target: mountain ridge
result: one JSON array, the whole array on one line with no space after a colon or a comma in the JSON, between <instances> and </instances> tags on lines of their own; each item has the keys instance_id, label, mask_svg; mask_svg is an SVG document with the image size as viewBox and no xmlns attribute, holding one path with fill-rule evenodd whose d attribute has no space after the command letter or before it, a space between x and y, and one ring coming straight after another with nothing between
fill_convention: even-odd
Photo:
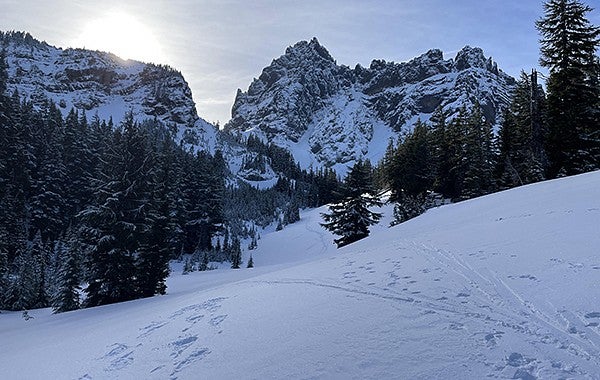
<instances>
[{"instance_id":1,"label":"mountain ridge","mask_svg":"<svg viewBox=\"0 0 600 380\"><path fill-rule=\"evenodd\" d=\"M122 59L111 53L77 48L61 48L52 46L43 41L39 41L26 32L0 32L0 45L5 52L8 65L8 75L7 88L8 93L16 92L35 107L40 108L50 99L57 104L64 116L73 108L88 115L95 115L106 120L112 118L115 123L119 124L130 111L136 119L156 119L171 127L181 140L190 144L207 147L214 144L215 127L198 116L189 86L182 74L169 66Z\"/></svg>"},{"instance_id":2,"label":"mountain ridge","mask_svg":"<svg viewBox=\"0 0 600 380\"><path fill-rule=\"evenodd\" d=\"M127 112L132 112L137 119L158 119L171 128L177 139L195 150L223 151L235 177L242 178L236 170L245 153L239 146L232 146L227 134L255 135L264 141L288 150L303 169L331 167L342 176L357 159L368 159L376 163L382 158L390 140L398 141L418 119L425 122L437 107L443 107L451 119L463 107L469 108L478 103L490 123L498 127L503 110L507 107L515 81L479 48L466 46L450 59L445 59L441 50L432 49L409 61L400 63L374 59L368 67L339 65L325 47L315 38L289 46L283 55L273 60L249 86L247 91L238 90L232 109L232 119L220 130L199 117L188 84L180 72L167 66L122 60L113 54L82 49L61 49L37 40L26 32L8 32L0 34L0 40L7 53L9 72L8 91L17 91L36 106L49 99L53 100L65 114L72 108L119 123ZM273 182L276 172L265 180ZM273 172L266 166L265 173Z\"/></svg>"},{"instance_id":3,"label":"mountain ridge","mask_svg":"<svg viewBox=\"0 0 600 380\"><path fill-rule=\"evenodd\" d=\"M471 108L477 103L481 106L486 119L498 129L503 111L507 108L516 80L501 70L491 57L485 57L482 48L466 46L452 59L444 60L442 50L433 49L407 62L397 63L374 59L368 68L358 65L354 68L339 65L315 37L311 41L301 41L287 48L282 56L273 60L251 84L246 92L238 90L232 110L232 118L225 126L225 130L255 134L270 142L290 150L303 167L328 166L342 172L355 160L367 158L376 161L381 159L389 138L398 139L401 134L411 129L416 120L428 121L431 113L441 106L452 118L461 107ZM310 158L302 149L310 150ZM373 141L383 136L385 141Z\"/></svg>"}]
</instances>

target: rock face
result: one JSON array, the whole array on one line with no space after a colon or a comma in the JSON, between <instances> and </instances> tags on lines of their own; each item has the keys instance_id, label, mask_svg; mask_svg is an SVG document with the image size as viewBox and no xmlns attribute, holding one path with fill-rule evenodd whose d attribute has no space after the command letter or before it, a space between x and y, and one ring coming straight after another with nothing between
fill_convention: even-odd
<instances>
[{"instance_id":1,"label":"rock face","mask_svg":"<svg viewBox=\"0 0 600 380\"><path fill-rule=\"evenodd\" d=\"M304 168L312 165L333 167L344 172L347 165L360 158L368 158L377 162L382 156L390 138L397 138L400 133L410 129L417 119L427 122L432 112L440 106L453 117L461 107L471 108L476 102L480 104L487 120L497 127L503 111L508 105L515 80L498 69L497 65L478 48L464 47L453 59L445 60L440 50L432 50L408 62L398 63L374 60L368 69L358 65L353 69L338 64L317 40L313 38L310 42L302 41L287 49L284 55L274 60L250 86L247 92L238 91L232 111L232 119L225 126L226 130L253 133L291 151Z\"/></svg>"},{"instance_id":2,"label":"rock face","mask_svg":"<svg viewBox=\"0 0 600 380\"><path fill-rule=\"evenodd\" d=\"M8 68L8 92L18 91L19 95L28 99L36 106L40 106L48 99L52 100L66 113L72 108L85 112L89 118L97 114L102 119L113 118L114 123L119 123L127 112L133 112L134 116L139 120L156 118L167 125L174 127L177 134L192 144L201 145L214 144L215 128L211 125L198 117L190 88L181 73L167 66L142 63L137 61L123 60L113 54L82 49L60 49L34 39L30 34L19 32L0 33L0 48L5 48Z\"/></svg>"}]
</instances>

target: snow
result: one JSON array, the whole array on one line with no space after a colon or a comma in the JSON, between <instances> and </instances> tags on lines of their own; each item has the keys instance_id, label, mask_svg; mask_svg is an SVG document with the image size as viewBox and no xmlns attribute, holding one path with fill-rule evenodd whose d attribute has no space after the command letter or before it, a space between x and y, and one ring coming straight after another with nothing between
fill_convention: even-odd
<instances>
[{"instance_id":1,"label":"snow","mask_svg":"<svg viewBox=\"0 0 600 380\"><path fill-rule=\"evenodd\" d=\"M154 379L298 378L303 379L463 378L600 378L600 297L598 278L600 271L600 171L514 189L465 202L439 207L403 224L388 229L391 207L384 207L385 221L372 229L371 237L337 250L331 234L319 226L321 209L303 211L301 221L276 232L265 231L253 253L255 269L218 270L182 276L180 271L171 274L168 295L55 315L47 309L28 311L33 318L25 322L20 313L0 313L0 366L3 378Z\"/></svg>"}]
</instances>

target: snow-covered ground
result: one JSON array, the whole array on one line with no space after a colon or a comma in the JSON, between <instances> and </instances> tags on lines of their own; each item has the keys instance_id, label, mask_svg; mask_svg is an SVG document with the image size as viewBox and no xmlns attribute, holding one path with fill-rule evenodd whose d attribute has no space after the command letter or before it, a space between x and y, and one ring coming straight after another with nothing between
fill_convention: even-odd
<instances>
[{"instance_id":1,"label":"snow-covered ground","mask_svg":"<svg viewBox=\"0 0 600 380\"><path fill-rule=\"evenodd\" d=\"M336 251L331 235L318 225L320 209L303 213L301 221L278 232L264 233L253 256L257 268L194 273L187 276L174 273L169 282L169 295L56 315L46 310L29 311L34 318L25 322L20 313L0 313L0 378L5 379L261 379L269 378L330 379L452 378L459 379L503 378L600 378L600 172L527 186L453 205L440 207L394 228L374 227L371 237Z\"/></svg>"}]
</instances>

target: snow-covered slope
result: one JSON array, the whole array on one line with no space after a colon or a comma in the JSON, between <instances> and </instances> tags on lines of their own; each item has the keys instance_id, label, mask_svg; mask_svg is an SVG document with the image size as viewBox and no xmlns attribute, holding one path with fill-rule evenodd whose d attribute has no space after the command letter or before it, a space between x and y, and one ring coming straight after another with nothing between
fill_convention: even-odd
<instances>
[{"instance_id":1,"label":"snow-covered slope","mask_svg":"<svg viewBox=\"0 0 600 380\"><path fill-rule=\"evenodd\" d=\"M374 60L368 68L357 65L354 69L338 64L316 38L309 42L302 41L287 49L284 55L274 60L250 85L247 92L238 91L232 111L232 119L225 127L229 130L255 134L291 151L305 169L311 165L333 167L343 174L355 159L366 158L377 161L382 157L389 140L410 129L417 120L428 121L432 113L440 106L452 118L462 106L470 109L475 103L479 103L486 118L493 125L498 126L503 111L507 106L515 83L514 79L498 69L497 64L484 56L482 49L465 46L453 59L445 60L441 51L434 49L408 62L398 63Z\"/></svg>"},{"instance_id":2,"label":"snow-covered slope","mask_svg":"<svg viewBox=\"0 0 600 380\"><path fill-rule=\"evenodd\" d=\"M191 144L201 148L214 148L216 128L202 119L198 117L190 88L180 72L166 66L121 59L113 54L82 49L61 49L37 40L27 33L17 32L0 33L0 48L5 49L8 66L8 91L10 95L17 90L20 96L33 102L35 106L40 107L49 99L55 102L65 115L72 108L86 113L89 118L97 114L102 120L112 118L117 125L126 113L131 112L139 120L156 118L167 125L177 127L178 137Z\"/></svg>"},{"instance_id":3,"label":"snow-covered slope","mask_svg":"<svg viewBox=\"0 0 600 380\"><path fill-rule=\"evenodd\" d=\"M502 378L590 378L600 378L600 255L600 171L588 174L531 185L436 209L396 227L375 226L371 237L336 251L330 235L318 226L320 209L303 213L301 221L278 232L264 234L254 255L256 269L214 271L183 276L175 272L170 279L169 295L50 316L48 309L29 311L34 318L26 321L17 313L0 313L0 369L5 379L167 379L262 379L266 378L335 379L433 378L456 379Z\"/></svg>"}]
</instances>

